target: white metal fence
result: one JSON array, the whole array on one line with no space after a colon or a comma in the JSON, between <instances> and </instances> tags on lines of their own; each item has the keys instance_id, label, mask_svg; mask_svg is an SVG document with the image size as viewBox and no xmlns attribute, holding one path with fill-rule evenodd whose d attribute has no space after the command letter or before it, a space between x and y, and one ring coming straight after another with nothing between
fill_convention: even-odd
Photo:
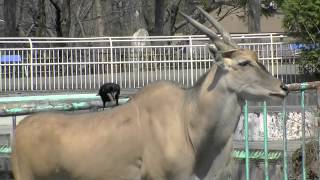
<instances>
[{"instance_id":1,"label":"white metal fence","mask_svg":"<svg viewBox=\"0 0 320 180\"><path fill-rule=\"evenodd\" d=\"M127 37L72 38L0 38L0 92L5 93L16 91L32 91L51 90L55 91L64 90L85 90L98 89L101 84L105 82L114 82L120 84L122 88L134 88L141 87L151 82L162 79L167 80L172 80L190 86L210 67L213 60L206 51L205 44L209 41L205 36L199 35L197 36L180 36L139 38ZM296 64L296 50L291 48L291 44L285 43L287 37L281 34L258 34L232 35L234 39L241 47L251 49L257 51L260 60L272 74L288 83L299 82L298 66Z\"/></svg>"}]
</instances>

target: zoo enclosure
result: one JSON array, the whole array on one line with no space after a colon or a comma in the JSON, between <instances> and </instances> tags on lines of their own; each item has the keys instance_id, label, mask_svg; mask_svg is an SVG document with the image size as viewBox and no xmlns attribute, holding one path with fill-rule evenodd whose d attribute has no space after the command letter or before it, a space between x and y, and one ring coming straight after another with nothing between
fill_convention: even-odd
<instances>
[{"instance_id":1,"label":"zoo enclosure","mask_svg":"<svg viewBox=\"0 0 320 180\"><path fill-rule=\"evenodd\" d=\"M200 35L194 35L192 36L178 36L158 37L154 36L146 37L110 37L88 38L0 38L0 93L7 93L15 91L53 91L76 90L95 90L104 82L114 82L120 84L121 88L135 88L142 87L151 82L162 79L176 81L188 86L193 84L193 82L211 66L212 60L204 45L209 42L207 37ZM289 39L283 34L268 33L266 34L237 34L231 35L241 48L251 49L257 51L259 59L273 75L288 83L301 82L301 76L298 69L297 60L299 50L295 48L294 44L285 43Z\"/></svg>"},{"instance_id":2,"label":"zoo enclosure","mask_svg":"<svg viewBox=\"0 0 320 180\"><path fill-rule=\"evenodd\" d=\"M0 94L4 95L19 92L31 93L35 91L49 92L58 91L64 92L69 90L78 91L97 90L102 83L111 81L120 84L121 88L125 89L142 87L154 81L163 79L176 81L187 86L192 85L211 65L212 59L207 52L205 46L208 40L205 36L177 36L173 37L143 37L139 38L127 37L81 38L36 38L14 39L0 38ZM253 35L232 35L241 47L252 49L258 52L259 59L273 75L287 83L301 82L297 64L299 51L291 44L286 43L287 37L281 34L255 34ZM80 106L75 103L67 105L65 109L59 104L53 105L49 103L47 110L53 109L65 110L84 109L91 108L95 105L80 102ZM13 128L15 125L15 115L19 114L19 107L11 107L0 112L13 117ZM251 147L248 143L245 149L246 173L249 174L249 159L251 159ZM263 156L268 153L268 143L260 157L267 159L265 177L268 178L268 156ZM46 110L43 106L29 109L28 113ZM264 143L268 141L268 135L264 135ZM283 174L287 173L288 168L284 168ZM251 178L247 174L245 178ZM246 138L251 134L247 133ZM285 151L281 154L285 156ZM90 95L93 99L97 98Z\"/></svg>"}]
</instances>

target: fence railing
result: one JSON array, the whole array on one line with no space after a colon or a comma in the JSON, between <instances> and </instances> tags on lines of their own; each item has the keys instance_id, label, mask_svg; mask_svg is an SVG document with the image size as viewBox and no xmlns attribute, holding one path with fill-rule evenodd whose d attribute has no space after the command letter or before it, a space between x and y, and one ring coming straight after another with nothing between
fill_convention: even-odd
<instances>
[{"instance_id":1,"label":"fence railing","mask_svg":"<svg viewBox=\"0 0 320 180\"><path fill-rule=\"evenodd\" d=\"M320 112L320 81L315 81L317 82L313 82L298 84L292 84L288 85L289 91L300 91L301 94L300 99L301 125L299 131L301 131L300 141L298 147L302 148L301 149L301 155L296 160L300 162L294 162L290 161L292 165L297 165L294 163L300 163L298 169L294 169L299 172L292 172L290 178L289 174L288 155L288 143L287 132L291 130L287 127L287 117L286 100L283 101L282 111L281 115L282 131L282 142L283 146L282 153L282 168L283 170L281 179L287 180L289 179L301 179L305 180L314 178L311 174L315 173L319 179L320 177L320 118L318 113ZM305 94L305 90L316 89L317 105L317 110L315 110L315 118L313 119L315 128L314 129L313 137L309 137L309 139L314 140L315 144L314 151L309 150L307 153L306 148L307 141L306 136L306 125ZM264 170L264 179L269 180L269 151L268 147L269 139L268 133L267 122L267 107L265 102L262 107L263 115L263 123L264 139L263 144ZM248 180L250 179L250 165L249 147L248 114L248 107L247 102L244 108L244 125L245 147L244 145L245 153L245 179ZM313 165L318 169L313 169L314 172L311 173L311 166ZM255 178L262 179L263 177L257 177ZM307 155L309 161L307 164Z\"/></svg>"},{"instance_id":2,"label":"fence railing","mask_svg":"<svg viewBox=\"0 0 320 180\"><path fill-rule=\"evenodd\" d=\"M194 81L211 67L212 59L204 46L209 41L204 35L193 36L145 37L141 38L137 37L110 37L88 38L0 38L0 93L6 93L16 91L40 91L89 90L98 89L101 83L110 82L114 82L120 84L121 88L134 88L141 87L154 81L162 79L167 80L172 80L188 86L192 85ZM297 62L297 51L291 44L285 43L287 39L286 35L269 33L267 34L237 34L231 35L240 47L255 50L258 54L259 59L273 75L287 83L301 82Z\"/></svg>"}]
</instances>

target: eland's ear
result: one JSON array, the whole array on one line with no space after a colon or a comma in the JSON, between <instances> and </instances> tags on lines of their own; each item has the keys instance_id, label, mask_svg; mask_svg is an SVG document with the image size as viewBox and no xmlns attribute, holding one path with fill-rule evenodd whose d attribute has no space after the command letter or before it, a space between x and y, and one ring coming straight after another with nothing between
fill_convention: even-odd
<instances>
[{"instance_id":1,"label":"eland's ear","mask_svg":"<svg viewBox=\"0 0 320 180\"><path fill-rule=\"evenodd\" d=\"M206 44L206 49L207 47L211 55L213 55L215 57L217 55L218 51L215 45Z\"/></svg>"},{"instance_id":2,"label":"eland's ear","mask_svg":"<svg viewBox=\"0 0 320 180\"><path fill-rule=\"evenodd\" d=\"M219 81L227 72L223 66L225 65L219 65L218 66L219 62L217 63L216 64L212 66L213 77L214 77L212 82L211 83L208 88L208 91L210 91L215 88Z\"/></svg>"},{"instance_id":3,"label":"eland's ear","mask_svg":"<svg viewBox=\"0 0 320 180\"><path fill-rule=\"evenodd\" d=\"M225 51L221 53L222 55L222 57L227 58L233 59L232 58L234 54L234 53L238 51L238 49L233 49L231 50Z\"/></svg>"},{"instance_id":4,"label":"eland's ear","mask_svg":"<svg viewBox=\"0 0 320 180\"><path fill-rule=\"evenodd\" d=\"M216 47L215 45L206 44L206 46L210 53L213 57L216 62L222 60L221 54L220 53Z\"/></svg>"}]
</instances>

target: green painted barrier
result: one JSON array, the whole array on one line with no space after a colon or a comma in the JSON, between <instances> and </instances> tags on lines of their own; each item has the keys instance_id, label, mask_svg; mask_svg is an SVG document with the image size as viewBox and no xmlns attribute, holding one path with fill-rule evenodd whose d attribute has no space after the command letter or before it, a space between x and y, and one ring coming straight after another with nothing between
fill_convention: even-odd
<instances>
[{"instance_id":1,"label":"green painted barrier","mask_svg":"<svg viewBox=\"0 0 320 180\"><path fill-rule=\"evenodd\" d=\"M70 95L58 95L38 96L34 96L12 97L0 97L0 104L3 104L3 106L10 104L11 105L4 109L0 109L0 117L22 115L29 114L37 112L54 111L68 111L85 110L99 107L92 102L101 102L100 97L93 94L72 94ZM120 97L119 104L125 104L129 99L128 97ZM47 102L41 104L40 102ZM32 100L33 97L36 100ZM30 103L33 102L33 104Z\"/></svg>"},{"instance_id":2,"label":"green painted barrier","mask_svg":"<svg viewBox=\"0 0 320 180\"><path fill-rule=\"evenodd\" d=\"M265 152L263 151L250 151L249 154L248 158L250 159L257 160L265 160ZM232 154L232 157L238 159L246 159L246 152L242 150L234 150ZM281 157L281 152L268 152L267 159L270 160L279 160Z\"/></svg>"},{"instance_id":3,"label":"green painted barrier","mask_svg":"<svg viewBox=\"0 0 320 180\"><path fill-rule=\"evenodd\" d=\"M265 153L262 151L251 151L249 154L249 159L258 160L264 160L265 158ZM232 153L232 157L236 159L244 159L246 158L246 154L245 151L241 150L234 150ZM268 160L279 160L281 157L281 152L268 152ZM0 146L0 153L4 154L8 154L11 153L11 149L9 145L4 145Z\"/></svg>"},{"instance_id":4,"label":"green painted barrier","mask_svg":"<svg viewBox=\"0 0 320 180\"><path fill-rule=\"evenodd\" d=\"M0 145L0 154L6 154L11 153L11 147L8 145Z\"/></svg>"},{"instance_id":5,"label":"green painted barrier","mask_svg":"<svg viewBox=\"0 0 320 180\"><path fill-rule=\"evenodd\" d=\"M91 99L91 100L95 99L96 100L100 100L100 97L95 94L91 93L83 93L79 94L66 94L68 95L62 94L54 95L36 96L23 96L5 97L0 97L0 104L15 103L29 102L36 101L55 101L68 100L72 101L77 100L79 101Z\"/></svg>"}]
</instances>

